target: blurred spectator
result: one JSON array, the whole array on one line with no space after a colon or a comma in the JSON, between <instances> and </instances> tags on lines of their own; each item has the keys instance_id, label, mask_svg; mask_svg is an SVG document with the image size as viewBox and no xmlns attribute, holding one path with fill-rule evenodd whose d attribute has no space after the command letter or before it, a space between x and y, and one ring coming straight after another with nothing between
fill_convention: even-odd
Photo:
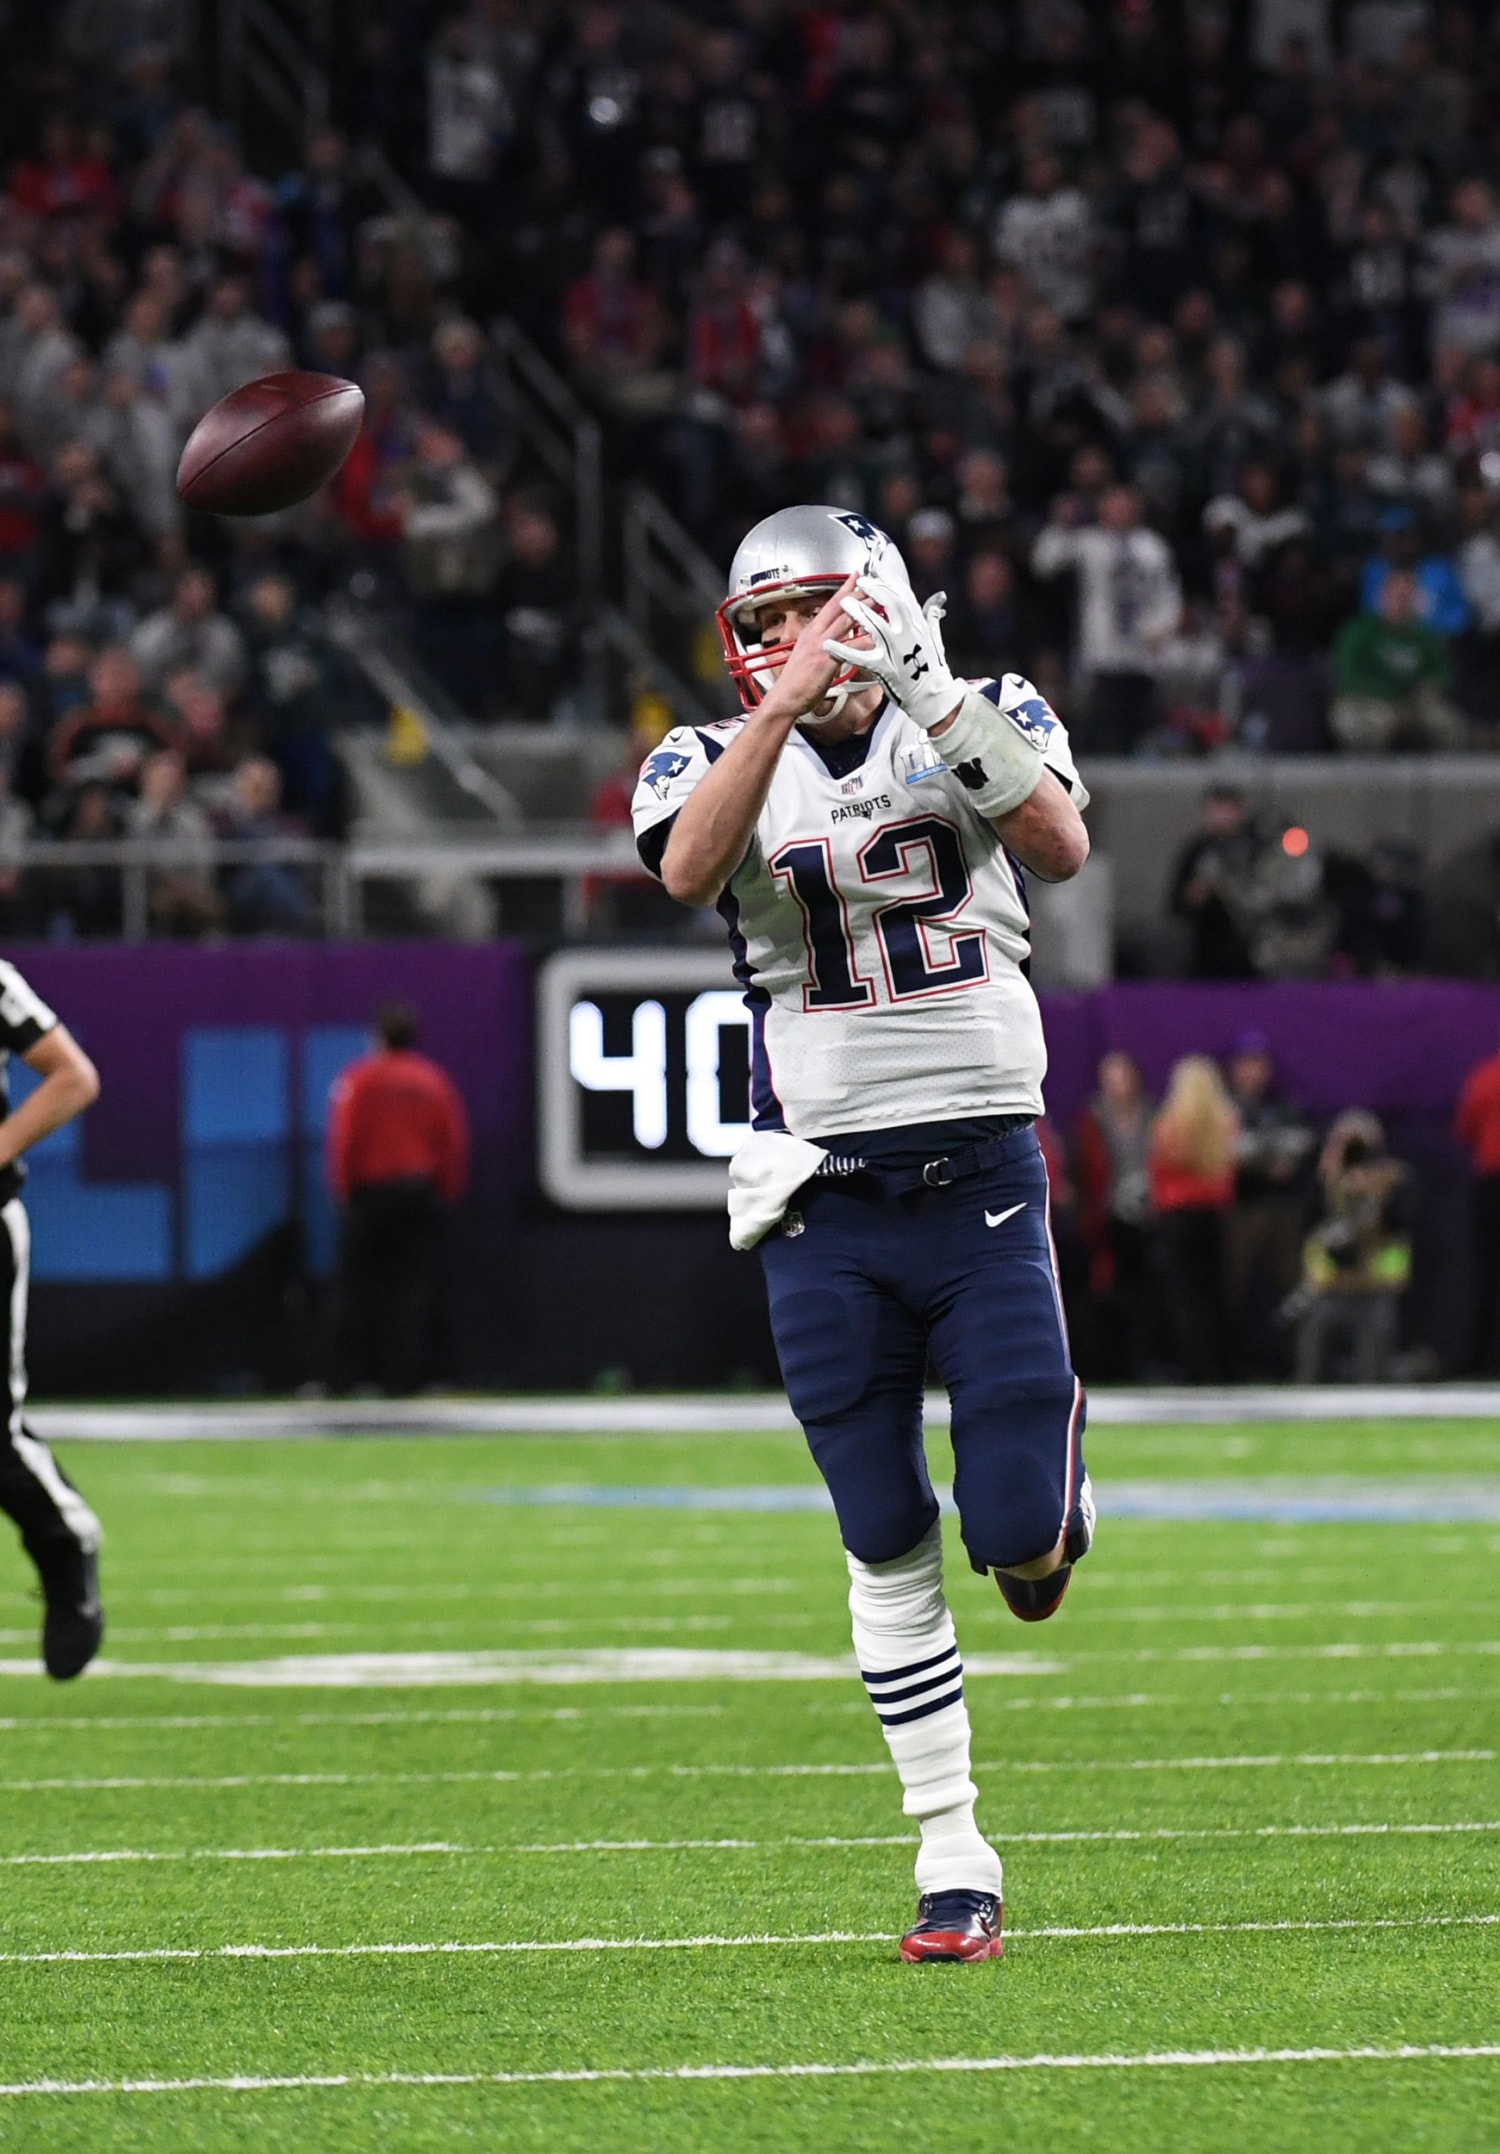
<instances>
[{"instance_id":1,"label":"blurred spectator","mask_svg":"<svg viewBox=\"0 0 1500 2154\"><path fill-rule=\"evenodd\" d=\"M192 937L212 932L222 925L225 907L213 884L213 832L207 815L187 794L187 773L181 754L167 749L149 756L142 767L138 797L130 806L125 829L131 838L150 843L159 863L148 876L148 908L153 926L171 936Z\"/></svg>"},{"instance_id":2,"label":"blurred spectator","mask_svg":"<svg viewBox=\"0 0 1500 2154\"><path fill-rule=\"evenodd\" d=\"M1420 971L1427 957L1427 913L1419 852L1408 840L1378 838L1366 859L1331 856L1325 866L1325 881L1339 914L1333 948L1336 963L1364 977L1398 977Z\"/></svg>"},{"instance_id":3,"label":"blurred spectator","mask_svg":"<svg viewBox=\"0 0 1500 2154\"><path fill-rule=\"evenodd\" d=\"M203 315L182 341L175 365L184 405L199 414L243 384L265 374L285 368L292 362L286 335L252 312L245 280L234 275L219 279L210 289Z\"/></svg>"},{"instance_id":4,"label":"blurred spectator","mask_svg":"<svg viewBox=\"0 0 1500 2154\"><path fill-rule=\"evenodd\" d=\"M1076 1146L1082 1234L1090 1257L1090 1280L1098 1313L1095 1344L1102 1376L1114 1381L1140 1381L1153 1348L1155 1256L1150 1170L1153 1108L1134 1057L1114 1049L1100 1060L1095 1098L1079 1121Z\"/></svg>"},{"instance_id":5,"label":"blurred spectator","mask_svg":"<svg viewBox=\"0 0 1500 2154\"><path fill-rule=\"evenodd\" d=\"M154 749L173 745L172 727L144 695L140 673L130 653L121 647L105 647L93 661L88 670L88 699L72 710L53 730L47 743L49 770L54 783L71 793L82 787L102 787L119 792L133 789L144 760Z\"/></svg>"},{"instance_id":6,"label":"blurred spectator","mask_svg":"<svg viewBox=\"0 0 1500 2154\"><path fill-rule=\"evenodd\" d=\"M230 696L239 688L245 674L245 642L234 622L218 608L214 580L205 567L189 566L177 577L170 604L142 620L131 638L131 652L148 686L161 687L171 674L190 667L221 694Z\"/></svg>"},{"instance_id":7,"label":"blurred spectator","mask_svg":"<svg viewBox=\"0 0 1500 2154\"><path fill-rule=\"evenodd\" d=\"M981 341L991 325L991 315L980 279L978 247L971 233L950 229L942 238L937 269L917 289L912 307L918 346L930 366L957 373L971 347Z\"/></svg>"},{"instance_id":8,"label":"blurred spectator","mask_svg":"<svg viewBox=\"0 0 1500 2154\"><path fill-rule=\"evenodd\" d=\"M106 378L98 411L97 444L106 473L114 482L146 537L156 539L179 530L183 516L174 488L180 445L178 433L164 404L144 393L134 374L121 370Z\"/></svg>"},{"instance_id":9,"label":"blurred spectator","mask_svg":"<svg viewBox=\"0 0 1500 2154\"><path fill-rule=\"evenodd\" d=\"M44 909L48 936L54 940L87 939L117 937L122 929L122 881L119 867L93 863L50 869L44 877ZM87 781L69 798L67 818L55 834L67 840L94 843L117 842L123 832L108 785Z\"/></svg>"},{"instance_id":10,"label":"blurred spectator","mask_svg":"<svg viewBox=\"0 0 1500 2154\"><path fill-rule=\"evenodd\" d=\"M1322 1213L1303 1249L1303 1283L1290 1307L1296 1322L1295 1379L1304 1385L1345 1377L1361 1384L1387 1381L1398 1340L1400 1298L1411 1278L1411 1251L1406 1226L1406 1169L1388 1155L1384 1129L1374 1115L1354 1109L1336 1118L1317 1164Z\"/></svg>"},{"instance_id":11,"label":"blurred spectator","mask_svg":"<svg viewBox=\"0 0 1500 2154\"><path fill-rule=\"evenodd\" d=\"M1385 510L1378 521L1382 539L1381 553L1367 562L1361 579L1361 604L1366 612L1379 612L1386 583L1393 574L1407 574L1415 581L1418 596L1417 619L1444 638L1460 635L1469 624L1469 609L1455 562L1444 554L1422 551L1420 527L1414 510L1404 505Z\"/></svg>"},{"instance_id":12,"label":"blurred spectator","mask_svg":"<svg viewBox=\"0 0 1500 2154\"><path fill-rule=\"evenodd\" d=\"M42 668L42 649L27 630L25 587L16 578L0 577L0 681L16 682L29 687L38 682Z\"/></svg>"},{"instance_id":13,"label":"blurred spectator","mask_svg":"<svg viewBox=\"0 0 1500 2154\"><path fill-rule=\"evenodd\" d=\"M22 571L34 565L41 533L40 519L46 480L40 462L19 442L12 407L0 403L0 573Z\"/></svg>"},{"instance_id":14,"label":"blurred spectator","mask_svg":"<svg viewBox=\"0 0 1500 2154\"><path fill-rule=\"evenodd\" d=\"M333 1086L327 1136L327 1175L331 1193L343 1211L335 1293L334 1388L376 1381L394 1395L409 1395L431 1378L436 1352L443 1274L445 1210L462 1196L468 1179L469 1132L463 1101L442 1068L418 1052L417 1016L407 1005L385 1004L376 1015L377 1049L342 1072Z\"/></svg>"},{"instance_id":15,"label":"blurred spectator","mask_svg":"<svg viewBox=\"0 0 1500 2154\"><path fill-rule=\"evenodd\" d=\"M240 730L231 728L222 695L192 667L179 667L166 682L166 708L174 728L174 741L191 779L215 778L233 771L246 744Z\"/></svg>"},{"instance_id":16,"label":"blurred spectator","mask_svg":"<svg viewBox=\"0 0 1500 2154\"><path fill-rule=\"evenodd\" d=\"M1298 1277L1304 1174L1316 1142L1313 1130L1297 1108L1278 1090L1274 1060L1264 1036L1247 1032L1236 1041L1227 1062L1228 1092L1239 1122L1235 1151L1235 1199L1227 1224L1226 1277L1237 1374L1262 1379L1280 1373L1274 1319Z\"/></svg>"},{"instance_id":17,"label":"blurred spectator","mask_svg":"<svg viewBox=\"0 0 1500 2154\"><path fill-rule=\"evenodd\" d=\"M145 553L142 537L117 487L103 473L97 451L83 442L70 442L58 452L44 505L33 593L55 625L85 626L93 632L103 623L115 633L128 617L128 589Z\"/></svg>"},{"instance_id":18,"label":"blurred spectator","mask_svg":"<svg viewBox=\"0 0 1500 2154\"><path fill-rule=\"evenodd\" d=\"M951 665L960 678L998 677L1007 670L1016 648L1018 620L1015 597L1015 580L1010 561L999 551L976 551L964 573L961 590L950 605L943 624L944 641Z\"/></svg>"},{"instance_id":19,"label":"blurred spectator","mask_svg":"<svg viewBox=\"0 0 1500 2154\"><path fill-rule=\"evenodd\" d=\"M1033 555L1035 573L1045 578L1071 568L1078 575L1078 652L1088 700L1086 727L1079 728L1085 741L1096 753L1128 752L1149 728L1153 713L1156 669L1161 645L1178 624L1182 593L1165 541L1142 525L1139 496L1129 487L1113 487L1101 498L1098 526L1079 528L1055 521L1038 538Z\"/></svg>"},{"instance_id":20,"label":"blurred spectator","mask_svg":"<svg viewBox=\"0 0 1500 2154\"><path fill-rule=\"evenodd\" d=\"M572 363L588 386L624 417L637 418L663 412L673 393L673 380L658 367L665 341L665 325L651 289L634 275L635 243L629 231L615 227L602 231L594 245L592 267L567 293L563 321L565 340Z\"/></svg>"},{"instance_id":21,"label":"blurred spectator","mask_svg":"<svg viewBox=\"0 0 1500 2154\"><path fill-rule=\"evenodd\" d=\"M1500 350L1500 217L1489 182L1476 176L1455 187L1450 204L1450 222L1431 233L1427 247L1427 287L1435 303L1431 328L1433 351L1488 355Z\"/></svg>"},{"instance_id":22,"label":"blurred spectator","mask_svg":"<svg viewBox=\"0 0 1500 2154\"><path fill-rule=\"evenodd\" d=\"M1475 1374L1500 1375L1500 1056L1497 1052L1470 1071L1459 1094L1454 1131L1469 1153L1474 1173L1473 1228L1476 1277L1471 1366Z\"/></svg>"},{"instance_id":23,"label":"blurred spectator","mask_svg":"<svg viewBox=\"0 0 1500 2154\"><path fill-rule=\"evenodd\" d=\"M1022 191L1010 197L995 224L994 245L996 256L1019 271L1037 294L1065 323L1087 314L1092 298L1095 242L1091 209L1083 191L1066 183L1060 161L1049 153L1031 156L1021 172Z\"/></svg>"},{"instance_id":24,"label":"blurred spectator","mask_svg":"<svg viewBox=\"0 0 1500 2154\"><path fill-rule=\"evenodd\" d=\"M225 889L231 922L238 931L253 934L301 934L313 931L318 921L303 869L288 861L263 858L227 870ZM223 838L239 845L255 845L296 835L281 811L282 785L277 766L265 757L248 757L235 768L231 797L222 823Z\"/></svg>"},{"instance_id":25,"label":"blurred spectator","mask_svg":"<svg viewBox=\"0 0 1500 2154\"><path fill-rule=\"evenodd\" d=\"M27 802L14 797L11 772L8 764L0 763L0 930L12 936L25 934L31 926L30 894L26 885L26 848L34 828L34 816ZM0 686L0 700L7 694L5 688Z\"/></svg>"},{"instance_id":26,"label":"blurred spectator","mask_svg":"<svg viewBox=\"0 0 1500 2154\"><path fill-rule=\"evenodd\" d=\"M356 691L341 652L332 644L316 612L299 607L296 589L289 577L275 573L261 576L251 585L244 614L248 669L247 695L256 715L265 746L283 774L287 807L322 835L337 835L341 809L341 783L332 741L336 730L357 715Z\"/></svg>"},{"instance_id":27,"label":"blurred spectator","mask_svg":"<svg viewBox=\"0 0 1500 2154\"><path fill-rule=\"evenodd\" d=\"M492 484L503 478L513 461L517 445L514 422L495 379L484 336L473 321L452 317L439 324L432 337L432 368L427 382L426 407L437 423L458 436L471 460Z\"/></svg>"},{"instance_id":28,"label":"blurred spectator","mask_svg":"<svg viewBox=\"0 0 1500 2154\"><path fill-rule=\"evenodd\" d=\"M1377 614L1362 613L1344 624L1334 648L1335 697L1330 714L1331 728L1342 746L1355 752L1379 751L1400 744L1437 748L1461 746L1464 736L1463 720L1447 696L1452 667L1441 636L1419 619L1420 594L1414 577L1406 570L1392 570L1384 579Z\"/></svg>"},{"instance_id":29,"label":"blurred spectator","mask_svg":"<svg viewBox=\"0 0 1500 2154\"><path fill-rule=\"evenodd\" d=\"M505 714L536 720L550 719L576 677L576 601L572 576L562 554L558 525L551 511L539 501L519 497L513 504L507 519L508 557L493 592L493 608L503 636L499 674L499 702Z\"/></svg>"},{"instance_id":30,"label":"blurred spectator","mask_svg":"<svg viewBox=\"0 0 1500 2154\"><path fill-rule=\"evenodd\" d=\"M1200 834L1188 840L1178 858L1172 877L1170 908L1191 930L1190 974L1197 979L1234 980L1256 976L1248 929L1253 883L1264 848L1264 838L1251 817L1243 795L1233 786L1215 785L1204 796Z\"/></svg>"},{"instance_id":31,"label":"blurred spectator","mask_svg":"<svg viewBox=\"0 0 1500 2154\"><path fill-rule=\"evenodd\" d=\"M1210 1383L1227 1381L1232 1370L1225 1274L1224 1222L1234 1197L1238 1120L1215 1063L1204 1056L1188 1056L1173 1067L1165 1099L1153 1122L1149 1160L1151 1201L1156 1217L1167 1321L1176 1361L1189 1382Z\"/></svg>"},{"instance_id":32,"label":"blurred spectator","mask_svg":"<svg viewBox=\"0 0 1500 2154\"><path fill-rule=\"evenodd\" d=\"M395 503L401 522L407 587L420 599L481 595L494 573L493 535L497 509L496 494L471 461L458 433L423 421L416 427L413 460L404 472Z\"/></svg>"}]
</instances>

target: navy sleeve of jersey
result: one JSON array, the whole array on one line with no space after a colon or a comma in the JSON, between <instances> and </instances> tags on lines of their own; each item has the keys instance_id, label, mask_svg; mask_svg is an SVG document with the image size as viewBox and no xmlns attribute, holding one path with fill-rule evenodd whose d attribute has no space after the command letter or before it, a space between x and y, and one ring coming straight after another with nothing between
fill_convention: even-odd
<instances>
[{"instance_id":1,"label":"navy sleeve of jersey","mask_svg":"<svg viewBox=\"0 0 1500 2154\"><path fill-rule=\"evenodd\" d=\"M638 854L645 868L660 881L662 870L662 862L666 846L678 816L674 814L667 820L655 823L639 833L636 840Z\"/></svg>"},{"instance_id":2,"label":"navy sleeve of jersey","mask_svg":"<svg viewBox=\"0 0 1500 2154\"><path fill-rule=\"evenodd\" d=\"M56 1015L41 999L11 963L0 961L0 1050L25 1054L46 1034L55 1028L58 1022Z\"/></svg>"}]
</instances>

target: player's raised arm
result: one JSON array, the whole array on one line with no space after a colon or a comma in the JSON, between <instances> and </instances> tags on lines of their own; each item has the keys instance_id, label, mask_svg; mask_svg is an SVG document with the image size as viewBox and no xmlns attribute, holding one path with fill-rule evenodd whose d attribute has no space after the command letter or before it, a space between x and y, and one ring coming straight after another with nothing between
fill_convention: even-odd
<instances>
[{"instance_id":1,"label":"player's raised arm","mask_svg":"<svg viewBox=\"0 0 1500 2154\"><path fill-rule=\"evenodd\" d=\"M1077 873L1089 855L1089 840L1082 817L1065 784L1048 767L1029 712L1046 704L1020 676L1006 676L997 693L956 678L948 665L940 631L940 600L921 607L908 586L880 576L878 568L858 579L856 591L839 595L838 607L855 629L865 631L859 645L829 639L827 654L858 665L882 682L889 694L940 748L944 760L966 789L975 808L990 821L1023 866L1047 881L1065 881Z\"/></svg>"},{"instance_id":2,"label":"player's raised arm","mask_svg":"<svg viewBox=\"0 0 1500 2154\"><path fill-rule=\"evenodd\" d=\"M661 879L670 896L687 905L698 907L714 903L746 854L782 750L795 724L825 699L842 662L827 655L825 644L847 622L840 608L843 597L854 589L853 578L803 625L790 653L763 700L748 714L743 728L694 788L678 814L661 859Z\"/></svg>"}]
</instances>

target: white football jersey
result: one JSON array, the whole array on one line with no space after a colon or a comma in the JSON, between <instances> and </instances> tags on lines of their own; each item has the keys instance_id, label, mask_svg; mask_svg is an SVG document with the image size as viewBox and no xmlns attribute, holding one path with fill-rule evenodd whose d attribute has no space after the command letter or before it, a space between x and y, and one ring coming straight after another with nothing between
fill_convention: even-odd
<instances>
[{"instance_id":1,"label":"white football jersey","mask_svg":"<svg viewBox=\"0 0 1500 2154\"><path fill-rule=\"evenodd\" d=\"M864 763L844 777L833 776L807 737L795 730L783 750L749 850L719 901L752 1022L752 1116L758 1128L785 1128L806 1139L948 1119L1041 1113L1046 1056L1037 1002L1022 969L1029 956L1029 915L1021 872L922 729L889 700L875 722ZM644 764L632 803L637 839L674 816L745 721L740 718L672 731ZM1010 676L1004 690L1007 715L1033 740L1081 808L1087 804L1063 727L1039 693ZM999 704L999 683L976 684Z\"/></svg>"}]
</instances>

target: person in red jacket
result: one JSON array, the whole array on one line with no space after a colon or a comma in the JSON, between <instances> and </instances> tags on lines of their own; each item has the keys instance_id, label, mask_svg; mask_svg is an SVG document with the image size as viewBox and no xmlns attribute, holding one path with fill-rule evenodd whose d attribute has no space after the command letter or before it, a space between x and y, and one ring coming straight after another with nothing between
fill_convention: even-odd
<instances>
[{"instance_id":1,"label":"person in red jacket","mask_svg":"<svg viewBox=\"0 0 1500 2154\"><path fill-rule=\"evenodd\" d=\"M1475 1170L1474 1223L1476 1287L1473 1365L1480 1374L1500 1372L1500 1056L1499 1052L1475 1067L1468 1075L1461 1091L1455 1118L1456 1133L1468 1150Z\"/></svg>"},{"instance_id":2,"label":"person in red jacket","mask_svg":"<svg viewBox=\"0 0 1500 2154\"><path fill-rule=\"evenodd\" d=\"M334 1387L374 1381L393 1395L410 1394L430 1377L436 1348L446 1209L465 1192L470 1138L462 1099L443 1069L417 1051L417 1015L408 1005L390 1003L377 1013L378 1048L340 1073L332 1089L327 1141L327 1177L333 1197L343 1210L335 1300Z\"/></svg>"},{"instance_id":3,"label":"person in red jacket","mask_svg":"<svg viewBox=\"0 0 1500 2154\"><path fill-rule=\"evenodd\" d=\"M1168 1320L1179 1365L1190 1383L1225 1382L1231 1374L1225 1272L1224 1221L1234 1199L1238 1116L1215 1063L1203 1055L1189 1055L1173 1066L1165 1099L1153 1122L1148 1169L1151 1202L1156 1218Z\"/></svg>"}]
</instances>

